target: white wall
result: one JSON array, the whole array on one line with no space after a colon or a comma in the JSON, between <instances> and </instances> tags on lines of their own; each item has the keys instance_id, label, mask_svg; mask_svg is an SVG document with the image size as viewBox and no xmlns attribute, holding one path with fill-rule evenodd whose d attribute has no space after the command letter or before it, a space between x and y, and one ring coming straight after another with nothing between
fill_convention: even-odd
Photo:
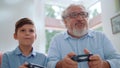
<instances>
[{"instance_id":1,"label":"white wall","mask_svg":"<svg viewBox=\"0 0 120 68\"><path fill-rule=\"evenodd\" d=\"M45 11L44 10L45 0L34 0L34 14L33 19L36 23L37 33L37 38L36 42L34 46L35 47L37 51L44 53L45 53L46 46L45 48L46 43L45 32L45 12L44 14Z\"/></svg>"},{"instance_id":2,"label":"white wall","mask_svg":"<svg viewBox=\"0 0 120 68\"><path fill-rule=\"evenodd\" d=\"M115 0L101 0L102 10L102 16L103 28L105 33L115 46L118 50L120 53L120 33L114 34L112 34L111 22L111 18L117 14L120 13L116 11L115 4Z\"/></svg>"},{"instance_id":3,"label":"white wall","mask_svg":"<svg viewBox=\"0 0 120 68\"><path fill-rule=\"evenodd\" d=\"M32 16L31 12L29 8L31 7L28 7L32 4L32 0L28 2L29 1L25 1L23 2L22 0L18 2L11 2L8 0L0 0L0 4L1 2L0 7L0 11L1 9L0 14L0 51L4 52L9 51L13 49L18 45L16 41L15 41L13 37L14 29L15 22L22 17L32 17Z\"/></svg>"},{"instance_id":4,"label":"white wall","mask_svg":"<svg viewBox=\"0 0 120 68\"><path fill-rule=\"evenodd\" d=\"M43 14L44 10L42 13L43 8L42 10L43 7L40 7L41 10L40 12L36 12L37 10L35 9L39 8L39 6L40 5L36 5L35 1L36 1L40 1L39 2L39 4L41 4L44 2L40 2L41 0L37 0L33 1L35 0L0 0L0 51L4 52L13 50L14 49L18 46L17 40L16 42L13 37L14 30L14 26L17 20L18 20L23 17L28 17L32 19L35 23L37 26L36 25L37 29L37 36L38 34L37 38L38 37L34 45L35 49L36 50L40 52L43 52L44 54L45 50L45 38L44 27L43 29L44 25L44 20L43 22L44 16L41 20L41 18L38 18ZM43 25L40 24L43 23ZM39 16L36 15L38 14Z\"/></svg>"}]
</instances>

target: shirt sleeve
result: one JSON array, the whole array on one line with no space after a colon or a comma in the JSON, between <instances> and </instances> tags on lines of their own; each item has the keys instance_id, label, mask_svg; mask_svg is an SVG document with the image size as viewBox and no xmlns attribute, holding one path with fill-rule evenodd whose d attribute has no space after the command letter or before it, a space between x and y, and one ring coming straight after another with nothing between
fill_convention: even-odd
<instances>
[{"instance_id":1,"label":"shirt sleeve","mask_svg":"<svg viewBox=\"0 0 120 68\"><path fill-rule=\"evenodd\" d=\"M48 57L46 55L44 61L44 66L47 67L48 59Z\"/></svg>"},{"instance_id":2,"label":"shirt sleeve","mask_svg":"<svg viewBox=\"0 0 120 68\"><path fill-rule=\"evenodd\" d=\"M2 61L1 68L10 68L9 65L8 58L6 53L4 53L2 59Z\"/></svg>"},{"instance_id":3,"label":"shirt sleeve","mask_svg":"<svg viewBox=\"0 0 120 68\"><path fill-rule=\"evenodd\" d=\"M103 42L104 40L104 53L106 61L108 61L111 67L112 68L119 68L120 64L120 54L115 50L118 50L114 47L116 46L113 46L110 40L104 35L103 38L104 36Z\"/></svg>"},{"instance_id":4,"label":"shirt sleeve","mask_svg":"<svg viewBox=\"0 0 120 68\"><path fill-rule=\"evenodd\" d=\"M55 68L57 63L60 59L60 54L58 46L57 40L53 39L51 42L48 52L48 62L47 67L50 68Z\"/></svg>"}]
</instances>

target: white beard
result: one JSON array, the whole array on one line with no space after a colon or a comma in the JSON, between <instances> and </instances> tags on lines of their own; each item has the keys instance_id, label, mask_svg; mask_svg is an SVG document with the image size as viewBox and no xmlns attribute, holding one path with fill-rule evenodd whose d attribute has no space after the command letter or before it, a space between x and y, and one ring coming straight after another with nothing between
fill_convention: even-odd
<instances>
[{"instance_id":1,"label":"white beard","mask_svg":"<svg viewBox=\"0 0 120 68\"><path fill-rule=\"evenodd\" d=\"M73 29L73 35L78 36L76 37L80 37L86 34L87 34L88 30L89 29L85 28L83 29L79 30L81 29L76 30L78 29Z\"/></svg>"}]
</instances>

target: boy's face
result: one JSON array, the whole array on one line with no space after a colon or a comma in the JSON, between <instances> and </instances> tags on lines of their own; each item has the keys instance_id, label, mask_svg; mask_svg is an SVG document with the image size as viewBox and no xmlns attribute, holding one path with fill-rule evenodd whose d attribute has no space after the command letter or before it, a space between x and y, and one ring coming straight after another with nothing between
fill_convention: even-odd
<instances>
[{"instance_id":1,"label":"boy's face","mask_svg":"<svg viewBox=\"0 0 120 68\"><path fill-rule=\"evenodd\" d=\"M14 38L19 41L19 45L23 45L27 46L28 44L28 46L31 45L31 47L36 38L36 34L35 27L34 26L29 24L26 24L21 27L19 28L18 29L17 33L14 34Z\"/></svg>"}]
</instances>

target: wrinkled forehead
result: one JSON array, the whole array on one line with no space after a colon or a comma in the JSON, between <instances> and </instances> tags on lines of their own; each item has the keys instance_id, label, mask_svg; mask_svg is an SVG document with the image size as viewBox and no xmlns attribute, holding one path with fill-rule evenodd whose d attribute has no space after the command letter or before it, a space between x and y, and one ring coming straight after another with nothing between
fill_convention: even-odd
<instances>
[{"instance_id":1,"label":"wrinkled forehead","mask_svg":"<svg viewBox=\"0 0 120 68\"><path fill-rule=\"evenodd\" d=\"M86 12L86 9L82 6L72 6L68 8L66 12L68 14L74 12Z\"/></svg>"}]
</instances>

